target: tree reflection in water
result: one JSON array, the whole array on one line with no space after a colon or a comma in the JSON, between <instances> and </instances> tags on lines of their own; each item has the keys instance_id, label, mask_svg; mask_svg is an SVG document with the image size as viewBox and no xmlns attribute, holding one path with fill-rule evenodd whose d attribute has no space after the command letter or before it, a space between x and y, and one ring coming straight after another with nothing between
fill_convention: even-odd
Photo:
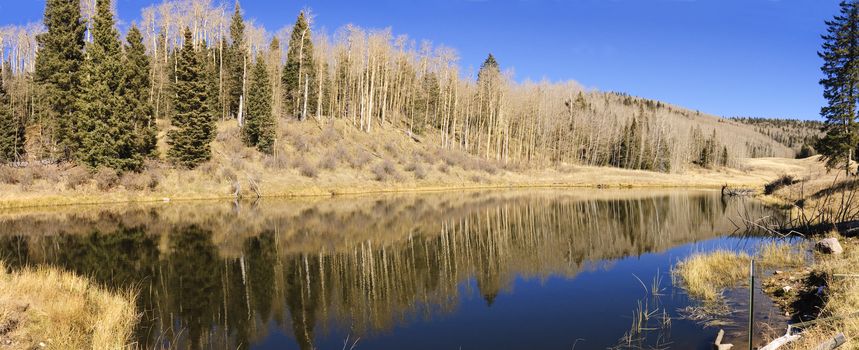
<instances>
[{"instance_id":1,"label":"tree reflection in water","mask_svg":"<svg viewBox=\"0 0 859 350\"><path fill-rule=\"evenodd\" d=\"M738 199L723 200L715 192L569 191L532 191L388 196L251 203L180 203L109 208L67 208L59 211L8 213L0 216L0 255L9 265L46 264L62 266L110 286L139 288L139 305L143 313L136 337L147 348L166 346L181 348L247 348L269 336L274 329L291 335L302 349L312 349L317 339L333 333L370 336L438 314L455 313L470 279L490 308L498 294L511 289L517 277L545 279L552 275L570 278L604 261L668 249L680 245L733 232L731 217L764 215L769 210L755 203Z\"/></svg>"}]
</instances>

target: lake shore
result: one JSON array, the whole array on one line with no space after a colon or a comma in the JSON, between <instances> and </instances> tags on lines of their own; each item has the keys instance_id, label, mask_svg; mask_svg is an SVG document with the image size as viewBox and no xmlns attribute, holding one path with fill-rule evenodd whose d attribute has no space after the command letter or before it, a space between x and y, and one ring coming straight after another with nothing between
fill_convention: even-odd
<instances>
[{"instance_id":1,"label":"lake shore","mask_svg":"<svg viewBox=\"0 0 859 350\"><path fill-rule=\"evenodd\" d=\"M40 176L26 183L0 184L0 209L63 205L229 199L239 196L247 198L263 197L280 198L388 193L450 191L488 189L554 188L719 188L725 184L735 187L758 187L786 173L807 172L819 164L816 159L755 158L743 160L742 170L728 168L714 169L691 169L676 173L665 173L604 167L566 166L556 169L522 171L501 169L490 172L460 169L454 166L426 175L423 179L398 173L387 179L374 178L373 174L347 169L320 173L308 178L295 170L278 172L272 171L248 171L243 174L216 174L219 170L207 169L187 170L165 169L158 171L157 186L140 188L128 184L122 179L113 179L115 185L106 187L97 178L70 188L66 182L70 180Z\"/></svg>"}]
</instances>

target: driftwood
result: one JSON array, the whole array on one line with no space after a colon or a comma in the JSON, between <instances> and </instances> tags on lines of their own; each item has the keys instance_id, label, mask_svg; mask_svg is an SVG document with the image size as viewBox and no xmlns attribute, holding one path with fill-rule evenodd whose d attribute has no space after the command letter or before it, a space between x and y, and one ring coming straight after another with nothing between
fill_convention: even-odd
<instances>
[{"instance_id":1,"label":"driftwood","mask_svg":"<svg viewBox=\"0 0 859 350\"><path fill-rule=\"evenodd\" d=\"M802 335L796 334L791 335L789 330L788 333L780 337L775 339L771 342L765 346L758 350L776 350L782 346L799 339Z\"/></svg>"},{"instance_id":2,"label":"driftwood","mask_svg":"<svg viewBox=\"0 0 859 350\"><path fill-rule=\"evenodd\" d=\"M723 185L721 191L722 196L751 196L755 194L755 190L751 189L735 188L730 188L726 185Z\"/></svg>"},{"instance_id":3,"label":"driftwood","mask_svg":"<svg viewBox=\"0 0 859 350\"><path fill-rule=\"evenodd\" d=\"M839 334L819 345L814 349L819 350L830 350L835 349L846 343L846 338L843 333L839 333Z\"/></svg>"},{"instance_id":4,"label":"driftwood","mask_svg":"<svg viewBox=\"0 0 859 350\"><path fill-rule=\"evenodd\" d=\"M734 344L722 344L723 336L724 338L724 330L720 329L714 342L713 349L714 350L728 350L732 348Z\"/></svg>"}]
</instances>

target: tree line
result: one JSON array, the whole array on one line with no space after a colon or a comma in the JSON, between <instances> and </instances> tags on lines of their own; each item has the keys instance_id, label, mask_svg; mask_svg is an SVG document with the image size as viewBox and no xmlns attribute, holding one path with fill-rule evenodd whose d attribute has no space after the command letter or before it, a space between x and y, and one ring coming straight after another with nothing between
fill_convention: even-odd
<instances>
[{"instance_id":1,"label":"tree line","mask_svg":"<svg viewBox=\"0 0 859 350\"><path fill-rule=\"evenodd\" d=\"M515 82L491 53L477 71L459 68L455 50L393 35L389 29L368 31L348 24L331 35L312 31L313 15L302 10L293 25L272 34L246 20L238 3L231 10L204 0L168 1L142 9L141 24L129 27L122 44L110 1L48 0L42 28L37 25L0 31L0 52L14 58L5 59L0 127L0 162L18 164L65 161L126 171L140 170L147 159L165 158L178 167L193 168L211 158L211 146L219 121L233 121L241 125L243 143L266 154L278 152L278 124L285 119L325 121L337 117L370 134L378 127L397 128L416 139L426 138L441 148L458 150L497 162L544 165L567 163L666 171L694 164L707 167L732 165L732 160L752 156L788 156L793 152L763 135L701 113L625 94L590 91L573 82ZM162 136L169 148L161 153L156 145ZM21 39L1 41L12 33Z\"/></svg>"}]
</instances>

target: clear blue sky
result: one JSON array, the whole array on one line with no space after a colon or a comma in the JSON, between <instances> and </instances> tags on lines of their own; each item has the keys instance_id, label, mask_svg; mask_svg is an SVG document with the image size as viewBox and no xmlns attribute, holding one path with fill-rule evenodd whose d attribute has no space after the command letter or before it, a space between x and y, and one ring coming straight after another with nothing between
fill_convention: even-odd
<instances>
[{"instance_id":1,"label":"clear blue sky","mask_svg":"<svg viewBox=\"0 0 859 350\"><path fill-rule=\"evenodd\" d=\"M837 12L837 0L460 0L327 0L243 0L246 17L255 19L271 31L293 22L299 9L309 6L316 15L316 28L324 28L329 32L349 23L368 28L392 27L394 34L405 34L414 39L423 39L455 48L460 55L462 68L477 67L491 51L505 68L514 68L516 80L576 80L587 87L623 92L664 101L723 116L818 118L819 108L824 102L821 95L818 51L825 21ZM0 0L0 25L24 23L41 20L45 0ZM126 22L139 18L141 8L159 0L118 0L119 15Z\"/></svg>"}]
</instances>

